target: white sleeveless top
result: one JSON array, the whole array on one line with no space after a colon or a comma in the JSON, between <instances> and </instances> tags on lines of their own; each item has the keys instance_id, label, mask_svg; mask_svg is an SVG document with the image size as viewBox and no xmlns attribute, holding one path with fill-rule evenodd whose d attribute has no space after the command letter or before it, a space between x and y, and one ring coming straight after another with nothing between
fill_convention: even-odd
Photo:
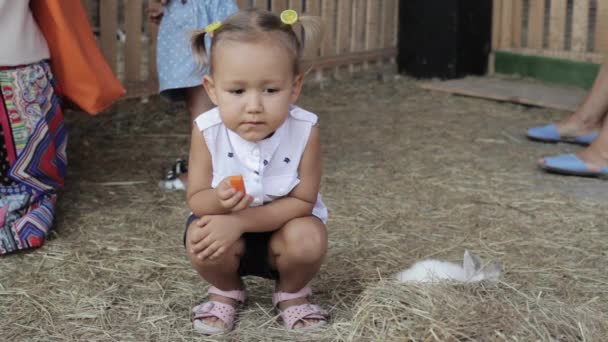
<instances>
[{"instance_id":1,"label":"white sleeveless top","mask_svg":"<svg viewBox=\"0 0 608 342\"><path fill-rule=\"evenodd\" d=\"M218 108L212 109L198 116L195 121L203 135L212 159L213 176L212 187L215 188L227 176L242 175L244 180L246 193L254 197L250 207L260 206L279 198L287 196L299 183L298 172L298 167L312 128L318 120L317 116L296 106L292 106L286 120L271 137L257 142L251 142L244 139L224 125L221 119ZM326 223L329 215L319 193L312 214Z\"/></svg>"}]
</instances>

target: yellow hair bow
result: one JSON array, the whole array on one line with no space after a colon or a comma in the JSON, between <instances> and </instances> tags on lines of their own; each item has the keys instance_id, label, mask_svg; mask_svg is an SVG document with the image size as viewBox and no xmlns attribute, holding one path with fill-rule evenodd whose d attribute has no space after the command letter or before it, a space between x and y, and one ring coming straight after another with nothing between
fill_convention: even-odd
<instances>
[{"instance_id":1,"label":"yellow hair bow","mask_svg":"<svg viewBox=\"0 0 608 342\"><path fill-rule=\"evenodd\" d=\"M289 9L288 9L281 12L280 17L281 21L285 24L291 25L295 24L298 20L298 14L295 10Z\"/></svg>"},{"instance_id":2,"label":"yellow hair bow","mask_svg":"<svg viewBox=\"0 0 608 342\"><path fill-rule=\"evenodd\" d=\"M211 35L212 36L214 31L218 29L222 25L221 22L217 21L210 24L205 27L205 32Z\"/></svg>"}]
</instances>

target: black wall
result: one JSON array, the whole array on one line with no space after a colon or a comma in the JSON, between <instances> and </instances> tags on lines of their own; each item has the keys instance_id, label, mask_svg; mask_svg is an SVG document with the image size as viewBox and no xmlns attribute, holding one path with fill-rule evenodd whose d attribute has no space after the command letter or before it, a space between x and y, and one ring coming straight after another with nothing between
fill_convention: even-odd
<instances>
[{"instance_id":1,"label":"black wall","mask_svg":"<svg viewBox=\"0 0 608 342\"><path fill-rule=\"evenodd\" d=\"M479 75L485 74L488 62L488 57L491 47L492 7L492 0L404 0L400 2L399 25L399 48L398 61L399 71L418 78L428 78L435 77L444 79L461 77L472 74Z\"/></svg>"}]
</instances>

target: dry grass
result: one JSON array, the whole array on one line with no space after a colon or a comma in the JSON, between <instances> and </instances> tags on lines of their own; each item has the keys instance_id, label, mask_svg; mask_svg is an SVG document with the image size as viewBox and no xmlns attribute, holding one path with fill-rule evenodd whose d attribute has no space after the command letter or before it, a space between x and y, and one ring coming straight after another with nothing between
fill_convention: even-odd
<instances>
[{"instance_id":1,"label":"dry grass","mask_svg":"<svg viewBox=\"0 0 608 342\"><path fill-rule=\"evenodd\" d=\"M605 341L608 335L608 280L606 247L608 240L606 181L546 175L533 166L535 157L573 150L577 147L527 142L521 135L526 127L558 118L564 114L506 104L429 93L419 89L411 79L391 79L381 83L370 79L331 83L323 92L311 86L301 105L320 114L324 141L324 173L322 194L330 210L330 250L326 264L313 284L318 302L332 312L333 324L326 330L309 335L286 334L274 321L270 303L271 283L249 278L250 302L241 315L237 329L222 340L239 341L299 340L408 341ZM204 297L205 284L196 276L184 256L180 238L188 211L182 194L158 192L156 182L162 170L175 156L187 154L189 128L183 107L173 107L152 98L150 103L123 102L110 113L94 118L71 113L68 117L70 133L70 165L66 188L61 194L55 235L41 250L4 257L0 273L0 339L6 341L162 341L205 340L191 331L189 309ZM502 283L495 286L474 285L406 286L383 280L420 258L431 257L459 260L465 247L487 259L500 258L507 269Z\"/></svg>"}]
</instances>

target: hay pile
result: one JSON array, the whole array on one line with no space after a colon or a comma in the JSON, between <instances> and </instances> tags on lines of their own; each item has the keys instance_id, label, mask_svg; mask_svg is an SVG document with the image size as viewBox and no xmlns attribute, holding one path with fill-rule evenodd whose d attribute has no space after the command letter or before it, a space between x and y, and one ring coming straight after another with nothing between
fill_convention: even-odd
<instances>
[{"instance_id":1,"label":"hay pile","mask_svg":"<svg viewBox=\"0 0 608 342\"><path fill-rule=\"evenodd\" d=\"M414 341L489 341L500 340L523 341L586 341L601 340L603 336L608 336L606 324L607 317L601 311L601 306L593 302L568 305L559 298L539 292L536 296L522 292L506 284L487 287L483 285L454 285L418 286L381 282L365 291L357 306L349 340L357 340L361 339L379 341L401 340L408 338Z\"/></svg>"},{"instance_id":2,"label":"hay pile","mask_svg":"<svg viewBox=\"0 0 608 342\"><path fill-rule=\"evenodd\" d=\"M541 155L575 151L578 147L532 143L521 137L526 126L556 120L564 113L430 93L419 89L416 82L402 77L381 82L374 79L334 82L321 91L311 85L302 101L302 106L320 114L324 154L323 197L330 210L328 259L313 284L316 301L332 313L332 325L326 330L307 335L288 334L275 323L270 301L272 283L248 278L249 304L240 315L237 329L221 341L408 341L608 341L608 272L607 183L597 180L546 175L534 167L534 159ZM120 104L114 111L95 118L68 114L70 167L65 189L60 195L56 232L42 249L1 258L0 277L0 341L177 341L206 340L191 331L190 308L204 298L206 288L185 259L181 238L187 213L183 193L163 193L155 186L163 170L175 157L187 155L189 124L183 107L168 105L153 97L147 105L131 101ZM501 259L507 272L498 286L468 285L422 287L402 285L384 280L418 260L429 257L459 261L465 248L487 259Z\"/></svg>"}]
</instances>

